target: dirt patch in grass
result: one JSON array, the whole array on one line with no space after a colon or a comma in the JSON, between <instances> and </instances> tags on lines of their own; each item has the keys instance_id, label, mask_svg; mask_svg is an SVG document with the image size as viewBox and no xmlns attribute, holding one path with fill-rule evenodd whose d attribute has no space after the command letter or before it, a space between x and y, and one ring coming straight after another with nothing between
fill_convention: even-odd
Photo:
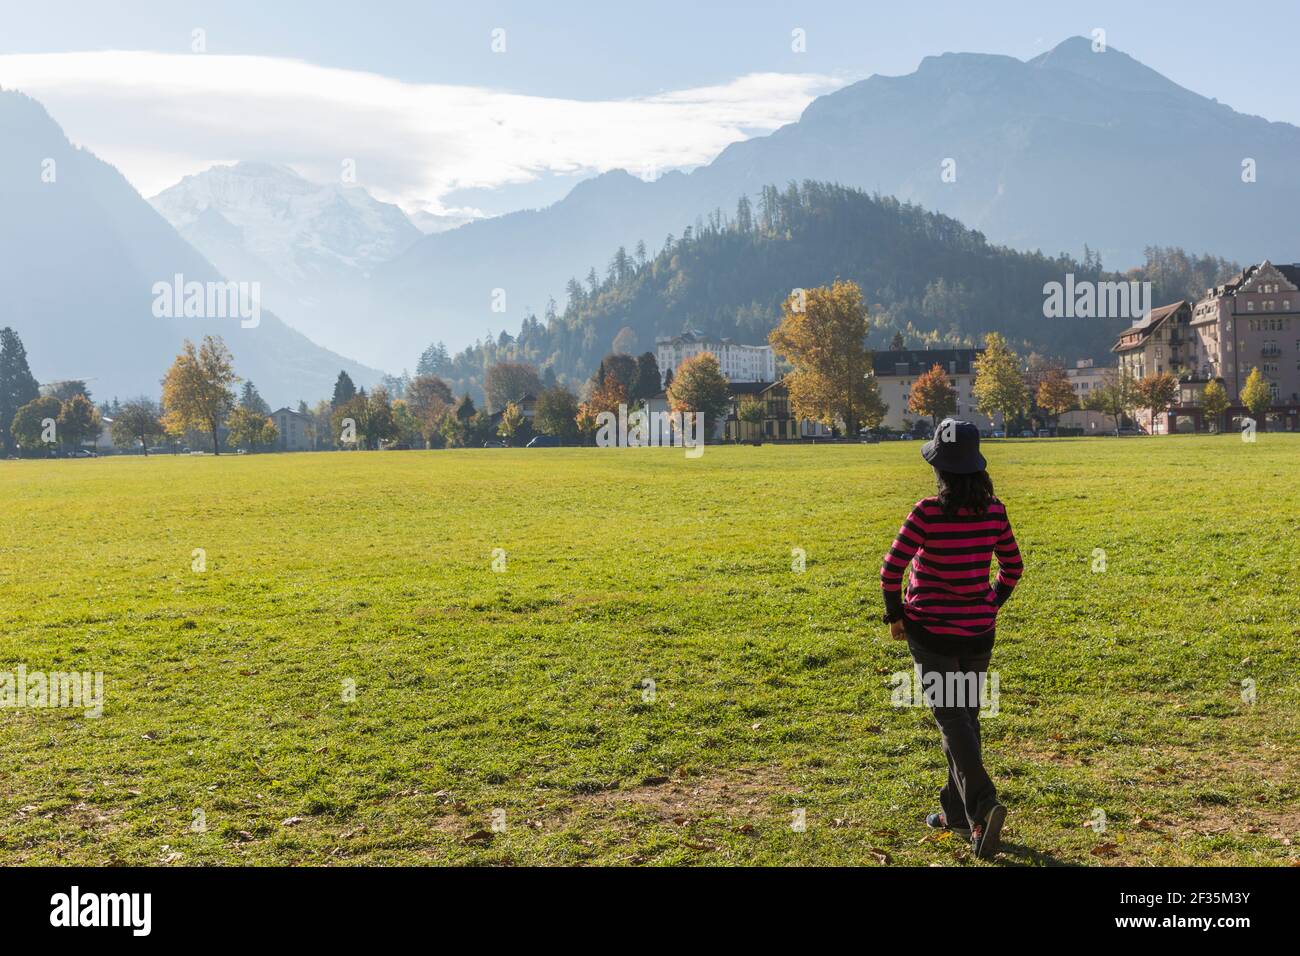
<instances>
[{"instance_id":1,"label":"dirt patch in grass","mask_svg":"<svg viewBox=\"0 0 1300 956\"><path fill-rule=\"evenodd\" d=\"M701 818L720 817L746 820L771 815L774 809L772 798L781 795L794 795L800 791L777 769L768 767L738 769L709 775L693 776L680 774L648 778L635 786L577 795L571 799L570 807L614 811L627 806L648 811L665 822L679 825Z\"/></svg>"},{"instance_id":2,"label":"dirt patch in grass","mask_svg":"<svg viewBox=\"0 0 1300 956\"><path fill-rule=\"evenodd\" d=\"M786 822L780 798L797 796L800 792L778 768L762 767L737 769L701 775L679 772L622 786L589 790L545 799L524 810L510 810L509 828L521 827L544 834L555 834L579 823L585 829L595 825L622 834L656 826L690 831L696 823L722 826L747 834L763 823L779 819ZM461 804L453 795L443 792L434 795L442 812L428 819L429 831L452 837L466 846L492 846L497 835L491 832L490 816ZM595 843L579 840L588 847Z\"/></svg>"},{"instance_id":3,"label":"dirt patch in grass","mask_svg":"<svg viewBox=\"0 0 1300 956\"><path fill-rule=\"evenodd\" d=\"M1294 849L1293 856L1300 856L1300 807L1273 808L1247 805L1217 807L1192 811L1190 815L1173 826L1171 831L1181 834L1194 834L1202 836L1216 836L1224 834L1241 834L1260 835L1275 839L1283 845Z\"/></svg>"}]
</instances>

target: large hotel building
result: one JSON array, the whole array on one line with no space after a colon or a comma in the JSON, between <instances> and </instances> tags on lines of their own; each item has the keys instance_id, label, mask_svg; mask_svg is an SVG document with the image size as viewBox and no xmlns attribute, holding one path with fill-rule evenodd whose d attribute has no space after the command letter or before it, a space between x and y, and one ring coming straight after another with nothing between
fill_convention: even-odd
<instances>
[{"instance_id":1,"label":"large hotel building","mask_svg":"<svg viewBox=\"0 0 1300 956\"><path fill-rule=\"evenodd\" d=\"M1276 265L1267 261L1247 268L1223 284L1212 288L1196 303L1180 301L1153 310L1121 334L1113 349L1121 366L1137 377L1169 371L1180 378L1180 390L1175 406L1152 424L1149 411L1138 410L1138 424L1155 434L1206 428L1200 395L1208 381L1221 380L1231 403L1227 416L1230 420L1248 415L1239 396L1253 368L1258 367L1274 398L1267 427L1276 430L1300 430L1300 264Z\"/></svg>"},{"instance_id":2,"label":"large hotel building","mask_svg":"<svg viewBox=\"0 0 1300 956\"><path fill-rule=\"evenodd\" d=\"M775 356L772 347L736 343L729 339L712 337L699 332L686 332L676 336L656 338L656 360L662 376L666 376L669 369L675 374L683 361L704 352L712 353L718 360L721 372L730 382L774 382L776 378Z\"/></svg>"}]
</instances>

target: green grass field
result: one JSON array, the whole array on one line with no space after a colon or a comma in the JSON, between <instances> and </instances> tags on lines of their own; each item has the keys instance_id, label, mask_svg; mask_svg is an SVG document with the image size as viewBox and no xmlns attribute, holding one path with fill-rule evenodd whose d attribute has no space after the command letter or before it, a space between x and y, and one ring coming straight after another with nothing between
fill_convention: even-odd
<instances>
[{"instance_id":1,"label":"green grass field","mask_svg":"<svg viewBox=\"0 0 1300 956\"><path fill-rule=\"evenodd\" d=\"M878 563L909 506L933 488L915 442L872 446L711 448L697 461L671 449L471 451L1 462L0 669L103 671L106 704L99 720L70 709L0 709L0 864L971 864L966 845L923 828L945 771L936 729L926 711L892 707L890 675L911 665L879 621ZM1300 859L1300 557L1300 436L1261 434L1253 445L1230 437L1001 441L984 448L1025 554L1026 578L1002 614L993 665L1000 673L1000 714L984 722L987 763L1011 812L997 864L1286 864ZM195 548L206 550L206 571L191 570ZM806 552L806 572L791 569L794 548ZM1094 548L1105 549L1106 571L1094 572Z\"/></svg>"}]
</instances>

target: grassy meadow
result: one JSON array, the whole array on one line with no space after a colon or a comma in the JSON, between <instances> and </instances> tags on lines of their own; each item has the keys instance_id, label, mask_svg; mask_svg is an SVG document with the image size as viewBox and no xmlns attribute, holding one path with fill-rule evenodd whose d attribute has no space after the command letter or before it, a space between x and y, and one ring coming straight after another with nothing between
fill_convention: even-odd
<instances>
[{"instance_id":1,"label":"grassy meadow","mask_svg":"<svg viewBox=\"0 0 1300 956\"><path fill-rule=\"evenodd\" d=\"M72 709L0 709L0 864L765 864L968 865L1289 864L1300 856L1300 436L1263 434L1251 445L1235 436L987 442L985 452L1024 551L1026 578L1001 615L993 665L1000 674L999 714L983 722L987 764L1010 811L1001 855L975 864L963 842L924 830L945 773L937 730L925 710L891 707L891 674L911 668L905 648L880 624L879 561L912 502L933 490L917 445L711 447L696 461L673 449L487 450L0 462L0 671L103 671L105 704L99 720Z\"/></svg>"}]
</instances>

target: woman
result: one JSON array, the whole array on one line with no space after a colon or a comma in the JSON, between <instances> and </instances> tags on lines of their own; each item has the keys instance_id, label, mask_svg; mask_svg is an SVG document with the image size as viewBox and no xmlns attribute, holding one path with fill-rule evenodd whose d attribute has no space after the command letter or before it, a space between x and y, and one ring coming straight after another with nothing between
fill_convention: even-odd
<instances>
[{"instance_id":1,"label":"woman","mask_svg":"<svg viewBox=\"0 0 1300 956\"><path fill-rule=\"evenodd\" d=\"M908 515L883 562L880 574L886 611L882 618L896 640L907 640L932 711L939 726L948 767L948 780L940 792L941 812L929 814L925 823L969 838L974 856L989 859L996 851L1006 812L982 763L979 721L980 693L994 642L997 611L1010 595L1023 572L1019 550L1003 504L996 498L979 449L979 431L972 423L944 419L933 440L922 445L922 456L936 470L937 494L919 501ZM992 555L997 554L999 569L995 587L988 585ZM902 590L902 578L910 562L911 572L905 594Z\"/></svg>"}]
</instances>

